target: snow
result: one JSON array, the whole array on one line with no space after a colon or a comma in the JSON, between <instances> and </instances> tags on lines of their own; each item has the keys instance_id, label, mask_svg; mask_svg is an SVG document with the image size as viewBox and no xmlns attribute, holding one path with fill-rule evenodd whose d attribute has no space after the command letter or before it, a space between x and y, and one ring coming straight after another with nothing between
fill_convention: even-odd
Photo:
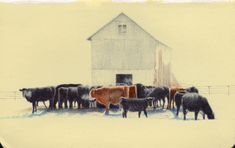
<instances>
[{"instance_id":1,"label":"snow","mask_svg":"<svg viewBox=\"0 0 235 148\"><path fill-rule=\"evenodd\" d=\"M115 111L111 111L110 115L106 116L103 111L94 110L79 110L75 109L71 110L67 109L48 112L45 109L43 104L41 103L39 108L35 115L31 114L31 104L23 99L9 100L11 99L0 99L0 140L5 147L18 148L24 148L28 147L39 148L55 147L68 148L82 147L89 148L100 148L113 147L111 148L130 147L141 148L146 147L150 148L163 147L176 147L199 148L210 147L217 148L232 147L235 143L235 110L234 106L235 102L235 95L215 95L207 97L212 108L215 113L216 120L203 120L201 115L199 114L199 121L194 121L194 113L188 113L186 121L182 120L183 114L181 111L178 118L175 117L175 110L171 111L164 109L148 110L149 117L145 118L143 112L140 119L136 112L128 112L128 119L123 119L121 115L121 110Z\"/></svg>"}]
</instances>

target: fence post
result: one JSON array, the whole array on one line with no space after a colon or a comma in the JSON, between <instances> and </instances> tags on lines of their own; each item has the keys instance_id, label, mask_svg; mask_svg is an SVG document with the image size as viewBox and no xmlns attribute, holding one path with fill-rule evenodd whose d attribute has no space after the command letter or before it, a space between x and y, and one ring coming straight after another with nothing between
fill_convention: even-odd
<instances>
[{"instance_id":1,"label":"fence post","mask_svg":"<svg viewBox=\"0 0 235 148\"><path fill-rule=\"evenodd\" d=\"M230 93L230 87L231 86L227 85L228 89L228 96Z\"/></svg>"},{"instance_id":2,"label":"fence post","mask_svg":"<svg viewBox=\"0 0 235 148\"><path fill-rule=\"evenodd\" d=\"M14 97L16 101L16 91L14 91Z\"/></svg>"}]
</instances>

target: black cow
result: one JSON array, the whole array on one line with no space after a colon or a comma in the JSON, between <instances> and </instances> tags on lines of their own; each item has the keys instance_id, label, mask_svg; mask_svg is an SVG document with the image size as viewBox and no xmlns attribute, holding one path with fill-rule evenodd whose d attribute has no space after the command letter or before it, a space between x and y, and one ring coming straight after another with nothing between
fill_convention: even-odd
<instances>
[{"instance_id":1,"label":"black cow","mask_svg":"<svg viewBox=\"0 0 235 148\"><path fill-rule=\"evenodd\" d=\"M199 92L199 91L196 87L192 86L193 87L186 88L185 91L190 92L200 93Z\"/></svg>"},{"instance_id":2,"label":"black cow","mask_svg":"<svg viewBox=\"0 0 235 148\"><path fill-rule=\"evenodd\" d=\"M76 102L79 110L80 107L84 107L87 108L88 104L95 101L89 99L89 93L91 88L90 87L79 84L64 84L57 87L57 89L58 95L57 95L59 103L59 108L62 108L62 104L65 103L65 109L67 105L67 101L69 101L69 108L73 108L73 103Z\"/></svg>"},{"instance_id":3,"label":"black cow","mask_svg":"<svg viewBox=\"0 0 235 148\"><path fill-rule=\"evenodd\" d=\"M64 104L64 108L68 108L68 102L67 104L68 100L68 87L62 87L58 88L58 108L62 108L63 103Z\"/></svg>"},{"instance_id":4,"label":"black cow","mask_svg":"<svg viewBox=\"0 0 235 148\"><path fill-rule=\"evenodd\" d=\"M61 85L57 85L56 88L56 94L54 100L54 108L56 108L57 101L59 105L58 104L59 108L63 108L62 107L63 102L65 105L65 109L67 105L66 105L68 100L67 96L68 92L68 88L71 87L75 87L82 86L82 84L59 84Z\"/></svg>"},{"instance_id":5,"label":"black cow","mask_svg":"<svg viewBox=\"0 0 235 148\"><path fill-rule=\"evenodd\" d=\"M187 88L183 90L178 91L176 92L174 97L177 109L176 115L178 116L179 111L182 104L182 98L184 94L189 93L198 93L199 92L197 88L193 86L188 88Z\"/></svg>"},{"instance_id":6,"label":"black cow","mask_svg":"<svg viewBox=\"0 0 235 148\"><path fill-rule=\"evenodd\" d=\"M130 111L137 111L138 113L138 115L139 119L142 111L143 111L147 119L148 115L147 117L147 112L146 110L148 106L151 106L152 102L152 98L137 98L127 99L123 97L121 99L120 105L121 104L123 108L123 112L122 114L123 118L127 118L127 112Z\"/></svg>"},{"instance_id":7,"label":"black cow","mask_svg":"<svg viewBox=\"0 0 235 148\"><path fill-rule=\"evenodd\" d=\"M165 101L165 97L169 97L169 88L164 86L159 87L149 86L145 86L142 84L138 83L137 85L136 83L137 91L137 97L140 98L152 97L154 98L153 100L153 104L154 108L156 108L156 104L159 100L160 104L162 100L163 102L163 107L164 109Z\"/></svg>"},{"instance_id":8,"label":"black cow","mask_svg":"<svg viewBox=\"0 0 235 148\"><path fill-rule=\"evenodd\" d=\"M182 103L184 118L185 121L186 119L186 117L187 111L191 111L195 112L195 120L197 120L197 118L199 111L202 111L203 113L203 119L205 119L205 114L207 115L208 119L215 119L214 114L206 98L196 93L185 93L182 97Z\"/></svg>"},{"instance_id":9,"label":"black cow","mask_svg":"<svg viewBox=\"0 0 235 148\"><path fill-rule=\"evenodd\" d=\"M24 97L25 97L27 101L31 102L32 104L32 112L33 114L36 110L37 112L37 102L41 101L45 101L49 100L49 105L50 103L49 108L52 109L53 109L54 99L56 92L55 87L43 87L39 88L23 88L18 91L21 91L23 96Z\"/></svg>"},{"instance_id":10,"label":"black cow","mask_svg":"<svg viewBox=\"0 0 235 148\"><path fill-rule=\"evenodd\" d=\"M182 103L182 98L185 93L188 93L185 91L178 91L180 92L176 92L174 99L175 97L175 101L177 109L176 115L178 116L179 111Z\"/></svg>"},{"instance_id":11,"label":"black cow","mask_svg":"<svg viewBox=\"0 0 235 148\"><path fill-rule=\"evenodd\" d=\"M138 83L137 85L136 83L137 93L137 98L145 98L147 94L145 93L149 91L150 91L151 88L147 88L142 84Z\"/></svg>"},{"instance_id":12,"label":"black cow","mask_svg":"<svg viewBox=\"0 0 235 148\"><path fill-rule=\"evenodd\" d=\"M149 93L149 95L148 93L146 97L151 97L155 98L153 100L153 104L154 108L156 108L156 104L158 100L160 103L161 106L161 100L163 103L162 108L164 108L165 104L165 98L169 96L169 91L168 87L161 86L163 87L157 87L153 88L152 92Z\"/></svg>"}]
</instances>

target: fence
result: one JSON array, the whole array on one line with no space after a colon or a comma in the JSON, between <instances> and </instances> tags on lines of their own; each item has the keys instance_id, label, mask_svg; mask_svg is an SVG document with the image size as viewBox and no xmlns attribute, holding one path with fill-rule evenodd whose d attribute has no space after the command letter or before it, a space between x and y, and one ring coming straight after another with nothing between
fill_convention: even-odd
<instances>
[{"instance_id":1,"label":"fence","mask_svg":"<svg viewBox=\"0 0 235 148\"><path fill-rule=\"evenodd\" d=\"M207 86L195 86L199 89L199 93L201 94L205 94L209 95L218 94L231 95L235 94L235 85L213 85L209 86L209 85ZM17 91L0 91L0 99L23 99L21 92ZM184 87L191 86L190 85L185 85L187 84L183 85Z\"/></svg>"},{"instance_id":2,"label":"fence","mask_svg":"<svg viewBox=\"0 0 235 148\"><path fill-rule=\"evenodd\" d=\"M0 91L0 99L16 99L14 100L19 99L23 99L21 92L15 91Z\"/></svg>"},{"instance_id":3,"label":"fence","mask_svg":"<svg viewBox=\"0 0 235 148\"><path fill-rule=\"evenodd\" d=\"M235 94L235 85L206 85L204 86L195 86L199 89L199 93L202 94L210 94L208 95L219 94L230 95ZM191 86L193 85L184 85L182 86L187 87Z\"/></svg>"}]
</instances>

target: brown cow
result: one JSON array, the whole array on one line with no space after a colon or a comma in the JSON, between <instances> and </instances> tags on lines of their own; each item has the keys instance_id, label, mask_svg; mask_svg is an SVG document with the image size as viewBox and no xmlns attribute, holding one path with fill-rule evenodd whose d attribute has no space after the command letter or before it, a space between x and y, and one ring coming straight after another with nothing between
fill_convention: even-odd
<instances>
[{"instance_id":1,"label":"brown cow","mask_svg":"<svg viewBox=\"0 0 235 148\"><path fill-rule=\"evenodd\" d=\"M93 98L95 98L97 102L104 105L106 109L105 115L109 113L109 109L110 105L111 104L115 105L120 104L121 99L120 99L121 97L130 98L130 97L132 98L136 97L136 88L132 86L112 86L108 87L104 87L96 89L92 89L90 92L90 96Z\"/></svg>"},{"instance_id":2,"label":"brown cow","mask_svg":"<svg viewBox=\"0 0 235 148\"><path fill-rule=\"evenodd\" d=\"M129 98L137 98L137 89L136 85L127 86L129 87Z\"/></svg>"},{"instance_id":3,"label":"brown cow","mask_svg":"<svg viewBox=\"0 0 235 148\"><path fill-rule=\"evenodd\" d=\"M173 109L175 108L174 103L175 105L175 97L174 97L176 93L176 92L180 91L184 91L185 89L179 86L174 86L176 87L170 87L169 92L169 97L167 98L168 100L167 110L168 109L174 108Z\"/></svg>"}]
</instances>

